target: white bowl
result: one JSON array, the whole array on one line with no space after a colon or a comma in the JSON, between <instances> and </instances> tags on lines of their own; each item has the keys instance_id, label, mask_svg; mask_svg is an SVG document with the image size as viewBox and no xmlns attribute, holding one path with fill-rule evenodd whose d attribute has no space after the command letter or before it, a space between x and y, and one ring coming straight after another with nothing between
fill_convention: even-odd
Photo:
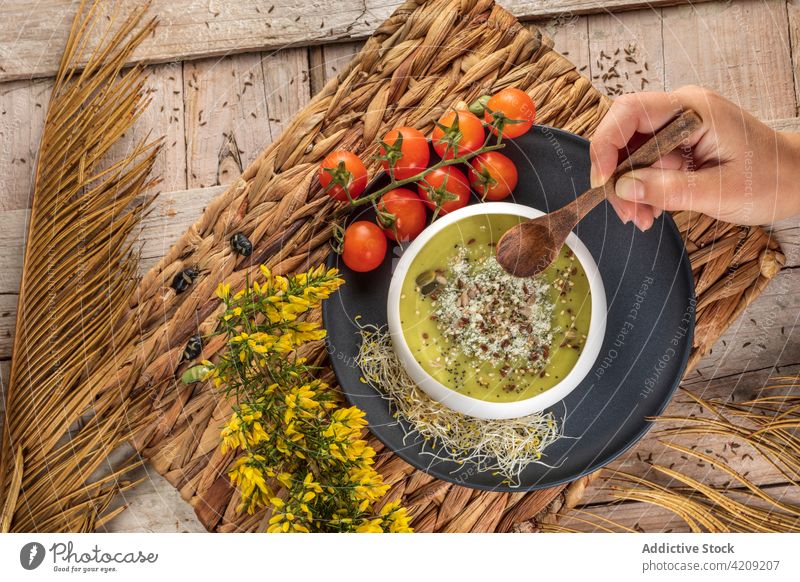
<instances>
[{"instance_id":1,"label":"white bowl","mask_svg":"<svg viewBox=\"0 0 800 582\"><path fill-rule=\"evenodd\" d=\"M422 390L435 400L460 413L483 419L504 419L522 417L545 409L560 401L573 391L590 372L602 346L605 333L607 311L605 291L598 268L587 248L573 232L567 239L567 244L583 266L590 285L591 301L591 313L589 329L584 347L574 367L562 380L545 392L529 398L513 402L491 402L470 397L449 388L430 376L415 359L407 343L401 326L400 313L400 299L402 284L415 257L428 241L445 227L469 216L492 214L514 215L529 218L541 216L543 212L527 206L501 202L487 202L468 206L445 215L426 228L406 249L395 268L389 288L387 308L389 330L395 352L411 377Z\"/></svg>"}]
</instances>

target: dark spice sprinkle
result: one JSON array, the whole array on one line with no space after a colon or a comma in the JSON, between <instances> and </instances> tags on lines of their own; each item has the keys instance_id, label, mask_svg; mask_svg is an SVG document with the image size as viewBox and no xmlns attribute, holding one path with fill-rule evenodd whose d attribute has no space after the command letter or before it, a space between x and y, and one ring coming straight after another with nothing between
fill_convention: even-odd
<instances>
[{"instance_id":1,"label":"dark spice sprinkle","mask_svg":"<svg viewBox=\"0 0 800 582\"><path fill-rule=\"evenodd\" d=\"M230 242L231 246L235 252L245 257L252 255L253 247L251 241L242 233L236 233L231 237Z\"/></svg>"},{"instance_id":2,"label":"dark spice sprinkle","mask_svg":"<svg viewBox=\"0 0 800 582\"><path fill-rule=\"evenodd\" d=\"M186 268L175 275L171 283L171 287L175 290L176 294L181 294L189 288L194 281L198 274L197 270L190 268Z\"/></svg>"}]
</instances>

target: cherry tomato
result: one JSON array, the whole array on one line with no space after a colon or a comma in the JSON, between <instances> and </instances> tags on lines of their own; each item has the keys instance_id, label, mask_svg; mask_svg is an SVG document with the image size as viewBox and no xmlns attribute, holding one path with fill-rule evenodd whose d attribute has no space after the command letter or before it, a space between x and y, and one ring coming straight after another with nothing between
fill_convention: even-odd
<instances>
[{"instance_id":1,"label":"cherry tomato","mask_svg":"<svg viewBox=\"0 0 800 582\"><path fill-rule=\"evenodd\" d=\"M342 257L344 262L351 270L359 272L367 272L375 269L383 262L387 249L387 241L383 232L375 223L368 221L357 221L348 226L345 230Z\"/></svg>"},{"instance_id":2,"label":"cherry tomato","mask_svg":"<svg viewBox=\"0 0 800 582\"><path fill-rule=\"evenodd\" d=\"M418 183L418 189L420 197L431 210L435 210L437 203L441 204L440 213L443 215L468 205L470 194L469 182L463 172L454 166L444 166L428 173L423 181Z\"/></svg>"},{"instance_id":3,"label":"cherry tomato","mask_svg":"<svg viewBox=\"0 0 800 582\"><path fill-rule=\"evenodd\" d=\"M432 134L433 147L438 155L444 159L451 159L456 155L460 156L465 154L472 153L480 149L485 139L485 134L482 122L477 116L467 110L459 110L446 112L440 119ZM453 146L443 138L446 137L456 140L457 152L454 152ZM458 126L454 128L456 116L458 114ZM450 129L446 133L440 126Z\"/></svg>"},{"instance_id":4,"label":"cherry tomato","mask_svg":"<svg viewBox=\"0 0 800 582\"><path fill-rule=\"evenodd\" d=\"M475 190L484 200L495 201L502 200L509 196L516 186L518 181L518 174L515 165L507 156L495 151L490 151L477 156L470 161L471 168L469 174L470 182Z\"/></svg>"},{"instance_id":5,"label":"cherry tomato","mask_svg":"<svg viewBox=\"0 0 800 582\"><path fill-rule=\"evenodd\" d=\"M348 200L347 193L341 184L347 184L347 188L352 199L358 198L366 188L368 180L367 171L361 159L350 151L335 151L328 155L322 162L319 169L319 179L320 183L330 196L341 201ZM328 187L333 181L333 185Z\"/></svg>"},{"instance_id":6,"label":"cherry tomato","mask_svg":"<svg viewBox=\"0 0 800 582\"><path fill-rule=\"evenodd\" d=\"M488 100L484 119L491 124L496 117L501 118L502 131L503 137L516 138L526 133L531 127L535 120L536 109L533 101L527 93L515 88L506 88L497 93ZM496 135L498 130L493 126L489 129Z\"/></svg>"},{"instance_id":7,"label":"cherry tomato","mask_svg":"<svg viewBox=\"0 0 800 582\"><path fill-rule=\"evenodd\" d=\"M409 127L401 127L390 130L383 138L383 143L393 147L401 134L402 142L398 151L391 148L389 155L395 157L394 172L395 178L400 179L408 178L420 173L427 167L430 157L429 146L426 138L419 130ZM381 160L385 171L389 171L389 164L388 160ZM388 154L382 145L380 151L381 155Z\"/></svg>"},{"instance_id":8,"label":"cherry tomato","mask_svg":"<svg viewBox=\"0 0 800 582\"><path fill-rule=\"evenodd\" d=\"M383 195L378 205L379 211L394 215L394 224L385 224L379 215L378 221L384 228L384 232L388 238L401 242L406 242L412 240L424 230L427 220L424 202L412 191L405 188L397 188Z\"/></svg>"}]
</instances>

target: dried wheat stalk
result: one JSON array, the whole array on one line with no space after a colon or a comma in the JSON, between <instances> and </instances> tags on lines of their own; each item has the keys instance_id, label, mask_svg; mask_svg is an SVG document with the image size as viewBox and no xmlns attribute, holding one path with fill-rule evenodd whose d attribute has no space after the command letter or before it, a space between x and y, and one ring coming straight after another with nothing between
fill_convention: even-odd
<instances>
[{"instance_id":1,"label":"dried wheat stalk","mask_svg":"<svg viewBox=\"0 0 800 582\"><path fill-rule=\"evenodd\" d=\"M800 505L783 499L789 494L800 492L800 436L796 433L800 426L800 396L797 392L800 376L785 376L777 378L754 399L738 403L727 400L706 400L684 391L706 413L702 416L664 416L655 420L678 425L662 431L660 444L666 448L678 451L687 458L702 462L730 479L725 488L706 485L674 468L652 464L653 476L644 477L622 472L608 472L611 495L618 500L644 502L669 510L682 519L692 532L800 532ZM790 484L780 497L769 490L758 486L722 459L702 452L703 436L722 435L730 442L748 445L781 472ZM578 519L571 513L570 519L597 531L624 531L628 529L587 509L580 512ZM697 435L696 447L683 446L667 437ZM574 527L553 524L542 528L548 531L575 531Z\"/></svg>"},{"instance_id":2,"label":"dried wheat stalk","mask_svg":"<svg viewBox=\"0 0 800 582\"><path fill-rule=\"evenodd\" d=\"M6 397L6 416L0 453L0 496L2 500L1 531L91 531L105 512L115 492L126 485L119 478L137 463L135 457L114 468L106 458L148 420L149 410L145 396L132 393L130 380L118 375L114 346L134 340L137 329L121 319L135 285L136 264L129 240L149 202L136 200L156 182L149 177L160 146L157 142L139 143L124 157L110 162L104 159L113 144L127 131L148 103L143 93L144 76L140 66L122 71L134 48L155 30L155 19L141 25L147 4L120 19L115 11L100 31L99 0L78 7L50 101L38 156L16 325L12 367ZM87 49L90 38L102 38L94 50ZM87 62L81 71L74 67L80 61ZM118 378L109 386L108 378Z\"/></svg>"}]
</instances>

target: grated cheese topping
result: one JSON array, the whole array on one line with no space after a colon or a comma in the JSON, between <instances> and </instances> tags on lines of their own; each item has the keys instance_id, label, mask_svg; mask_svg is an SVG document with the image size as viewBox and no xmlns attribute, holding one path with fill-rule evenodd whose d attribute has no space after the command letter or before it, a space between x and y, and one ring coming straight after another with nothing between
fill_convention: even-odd
<instances>
[{"instance_id":1,"label":"grated cheese topping","mask_svg":"<svg viewBox=\"0 0 800 582\"><path fill-rule=\"evenodd\" d=\"M544 369L550 360L549 347L557 330L552 327L554 306L550 296L550 286L542 277L528 278L514 277L503 270L493 254L474 260L462 249L449 270L446 283L432 297L431 312L442 335L448 344L448 364L455 360L458 353L492 365L504 376L517 372L538 372Z\"/></svg>"}]
</instances>

